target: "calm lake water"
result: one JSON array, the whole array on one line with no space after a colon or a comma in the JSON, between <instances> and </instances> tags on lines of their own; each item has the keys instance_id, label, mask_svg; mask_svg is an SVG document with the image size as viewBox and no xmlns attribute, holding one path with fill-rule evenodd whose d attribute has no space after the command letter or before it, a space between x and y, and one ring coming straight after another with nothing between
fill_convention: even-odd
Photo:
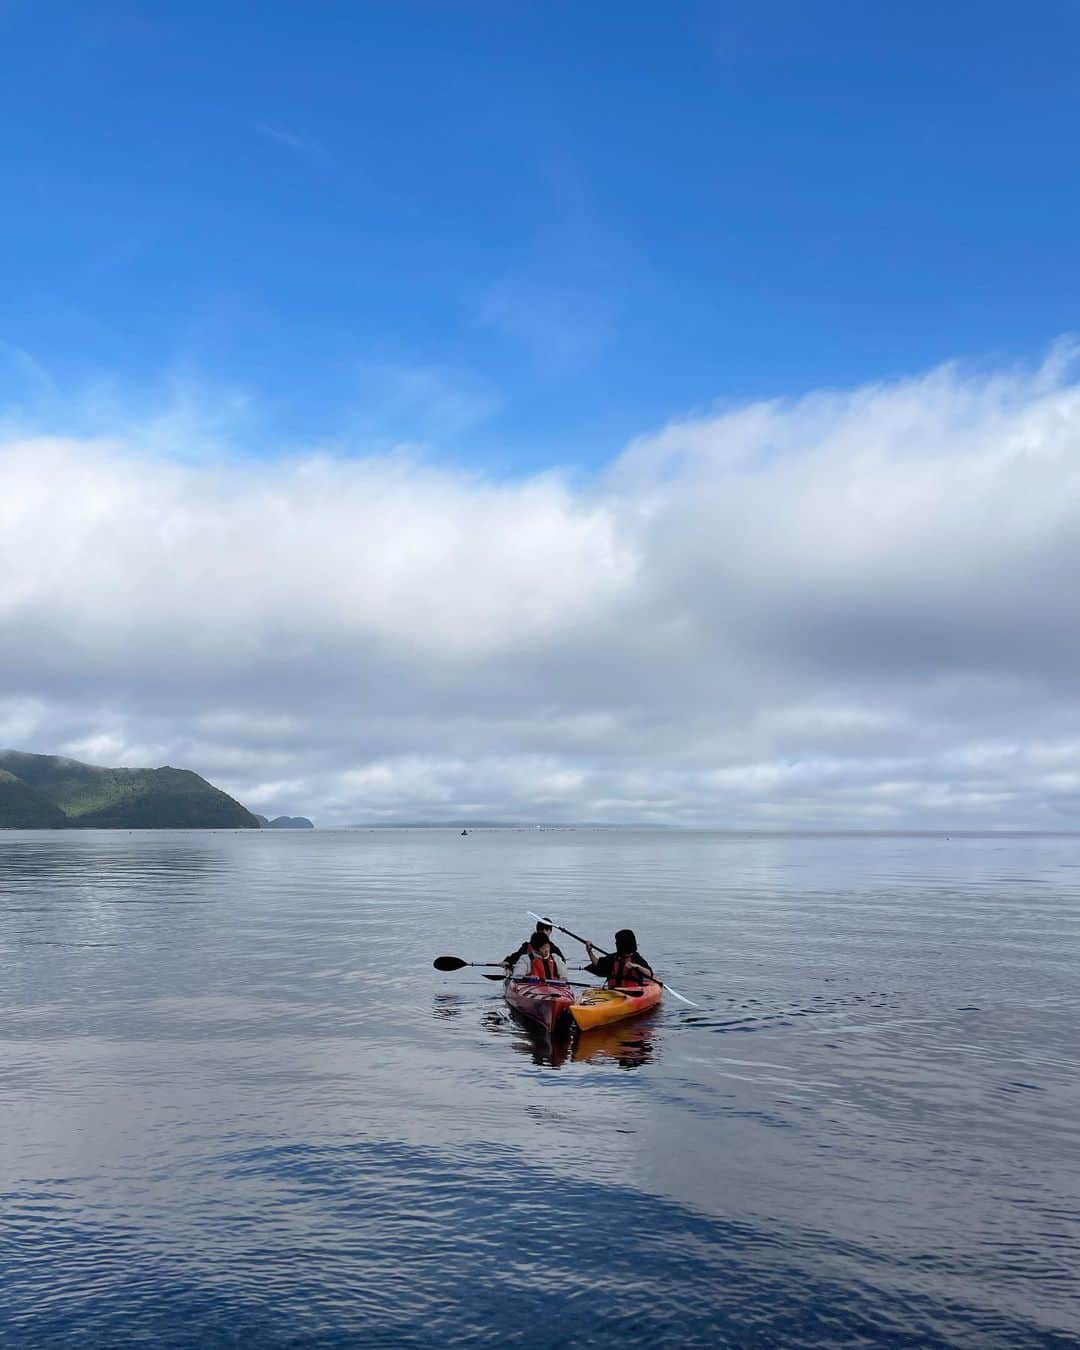
<instances>
[{"instance_id":1,"label":"calm lake water","mask_svg":"<svg viewBox=\"0 0 1080 1350\"><path fill-rule=\"evenodd\" d=\"M786 837L610 831L419 831L0 833L0 1336L16 1346L498 1345L1075 1347L1080 1336L1080 1088L1077 1077L1080 837ZM530 1036L477 971L434 972L436 954L495 961L527 935L532 908L600 941L630 924L655 968L701 1008L668 1000L654 1016L572 1044Z\"/></svg>"}]
</instances>

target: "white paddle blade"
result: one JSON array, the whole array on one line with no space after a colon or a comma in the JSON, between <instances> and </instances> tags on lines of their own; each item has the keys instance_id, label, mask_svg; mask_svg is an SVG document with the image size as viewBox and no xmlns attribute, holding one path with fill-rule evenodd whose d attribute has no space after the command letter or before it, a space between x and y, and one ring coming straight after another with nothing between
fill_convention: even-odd
<instances>
[{"instance_id":1,"label":"white paddle blade","mask_svg":"<svg viewBox=\"0 0 1080 1350\"><path fill-rule=\"evenodd\" d=\"M673 994L676 998L689 1005L696 1008L700 1006L695 1003L691 1000L682 995L673 989L670 985L664 984L663 986L667 992Z\"/></svg>"}]
</instances>

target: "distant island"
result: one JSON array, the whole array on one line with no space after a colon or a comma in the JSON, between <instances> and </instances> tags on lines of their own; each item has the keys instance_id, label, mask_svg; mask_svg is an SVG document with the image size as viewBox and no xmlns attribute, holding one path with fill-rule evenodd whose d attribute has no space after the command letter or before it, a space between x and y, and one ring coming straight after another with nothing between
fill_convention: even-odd
<instances>
[{"instance_id":1,"label":"distant island","mask_svg":"<svg viewBox=\"0 0 1080 1350\"><path fill-rule=\"evenodd\" d=\"M277 821L263 822L240 803L192 771L170 767L143 769L97 767L67 758L8 750L0 752L0 828L31 829L82 828L172 829L191 828L260 829L265 822L272 828L283 828L280 822L289 821L289 828L308 828L312 823L297 817L279 817Z\"/></svg>"},{"instance_id":2,"label":"distant island","mask_svg":"<svg viewBox=\"0 0 1080 1350\"><path fill-rule=\"evenodd\" d=\"M255 817L261 827L271 829L313 829L314 825L310 819L301 816L293 817L284 815L271 819L257 813Z\"/></svg>"}]
</instances>

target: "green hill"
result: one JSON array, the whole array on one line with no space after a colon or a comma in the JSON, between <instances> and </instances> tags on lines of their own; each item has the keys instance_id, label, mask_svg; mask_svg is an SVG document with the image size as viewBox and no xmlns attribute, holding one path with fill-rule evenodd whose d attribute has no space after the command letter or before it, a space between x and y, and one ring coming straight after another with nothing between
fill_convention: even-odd
<instances>
[{"instance_id":1,"label":"green hill","mask_svg":"<svg viewBox=\"0 0 1080 1350\"><path fill-rule=\"evenodd\" d=\"M0 750L0 828L260 828L258 820L239 803L192 771L165 767L154 769L104 768L65 758Z\"/></svg>"},{"instance_id":2,"label":"green hill","mask_svg":"<svg viewBox=\"0 0 1080 1350\"><path fill-rule=\"evenodd\" d=\"M69 823L63 811L53 802L29 786L7 770L0 769L0 826L28 829L37 828L56 828L65 826Z\"/></svg>"}]
</instances>

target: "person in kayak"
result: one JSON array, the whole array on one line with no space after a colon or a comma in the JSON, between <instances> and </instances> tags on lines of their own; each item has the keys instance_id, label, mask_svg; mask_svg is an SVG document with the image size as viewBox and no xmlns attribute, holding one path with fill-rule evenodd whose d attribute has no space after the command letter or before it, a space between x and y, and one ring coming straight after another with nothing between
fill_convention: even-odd
<instances>
[{"instance_id":1,"label":"person in kayak","mask_svg":"<svg viewBox=\"0 0 1080 1350\"><path fill-rule=\"evenodd\" d=\"M552 926L541 923L538 923L534 934L542 934L547 937L551 950L551 954L561 960L565 961L564 953L551 939ZM531 938L521 944L517 950L503 959L503 964L511 971L519 960L530 948Z\"/></svg>"},{"instance_id":2,"label":"person in kayak","mask_svg":"<svg viewBox=\"0 0 1080 1350\"><path fill-rule=\"evenodd\" d=\"M549 937L541 931L537 931L531 937L526 945L526 951L518 959L512 971L512 979L530 978L554 981L566 981L567 975L565 963L561 955L555 955Z\"/></svg>"},{"instance_id":3,"label":"person in kayak","mask_svg":"<svg viewBox=\"0 0 1080 1350\"><path fill-rule=\"evenodd\" d=\"M624 987L645 984L647 977L653 974L651 966L638 950L636 936L632 930L619 930L615 935L615 954L601 955L591 943L586 943L590 961L589 968L593 973L605 977L608 988Z\"/></svg>"}]
</instances>

